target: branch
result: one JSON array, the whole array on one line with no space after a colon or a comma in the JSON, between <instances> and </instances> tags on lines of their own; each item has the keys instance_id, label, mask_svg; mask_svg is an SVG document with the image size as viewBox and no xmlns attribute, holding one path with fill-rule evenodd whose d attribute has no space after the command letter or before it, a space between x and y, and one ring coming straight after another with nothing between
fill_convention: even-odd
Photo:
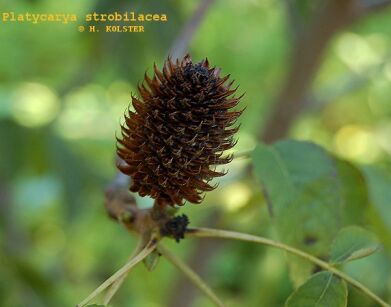
<instances>
[{"instance_id":1,"label":"branch","mask_svg":"<svg viewBox=\"0 0 391 307\"><path fill-rule=\"evenodd\" d=\"M296 43L291 53L290 66L280 91L276 98L272 103L272 110L264 128L260 131L259 138L267 143L271 143L285 136L289 130L291 125L294 120L302 111L306 106L306 97L318 70L322 62L323 55L328 46L331 39L337 32L366 16L370 13L376 12L387 7L391 4L391 0L366 1L350 0L329 0L326 5L321 1L312 21L306 27L302 29L296 40Z\"/></svg>"},{"instance_id":2,"label":"branch","mask_svg":"<svg viewBox=\"0 0 391 307\"><path fill-rule=\"evenodd\" d=\"M171 50L169 53L172 59L177 59L183 57L187 51L189 45L196 31L200 25L210 6L214 0L202 0L199 6L195 12L194 12L192 17L184 27L172 45Z\"/></svg>"},{"instance_id":3,"label":"branch","mask_svg":"<svg viewBox=\"0 0 391 307\"><path fill-rule=\"evenodd\" d=\"M85 299L76 306L81 307L85 306L93 299L111 285L119 279L125 274L126 274L137 264L149 255L156 247L157 243L157 239L152 239L144 248L142 251L129 261L120 269L110 277L95 290Z\"/></svg>"},{"instance_id":4,"label":"branch","mask_svg":"<svg viewBox=\"0 0 391 307\"><path fill-rule=\"evenodd\" d=\"M285 4L287 16L289 24L288 31L289 29L290 34L292 37L292 41L293 43L298 40L299 36L303 32L305 23L303 19L298 10L298 6L296 2L291 0L284 0Z\"/></svg>"},{"instance_id":5,"label":"branch","mask_svg":"<svg viewBox=\"0 0 391 307\"><path fill-rule=\"evenodd\" d=\"M130 271L129 269L127 272L126 272L115 281L108 290L105 296L103 303L104 305L108 305L111 300L116 293L119 289L126 278ZM130 262L136 255L140 253L145 245L144 239L140 238L135 249L129 259Z\"/></svg>"},{"instance_id":6,"label":"branch","mask_svg":"<svg viewBox=\"0 0 391 307\"><path fill-rule=\"evenodd\" d=\"M352 17L350 5L350 1L331 0L323 7L319 7L313 20L302 32L298 38L292 52L290 62L291 64L280 92L272 104L273 108L265 127L259 137L267 143L271 143L285 136L297 115L301 112L305 105L305 97L317 71L320 66L322 60L323 54L326 49L331 38L338 30L352 22Z\"/></svg>"},{"instance_id":7,"label":"branch","mask_svg":"<svg viewBox=\"0 0 391 307\"><path fill-rule=\"evenodd\" d=\"M188 228L188 236L219 238L228 239L232 239L251 242L271 246L283 250L307 260L332 273L341 278L355 287L360 290L379 304L384 307L391 307L391 306L384 301L365 286L359 282L347 275L328 263L303 251L288 245L269 239L252 235L232 231L204 228Z\"/></svg>"},{"instance_id":8,"label":"branch","mask_svg":"<svg viewBox=\"0 0 391 307\"><path fill-rule=\"evenodd\" d=\"M190 279L193 284L215 303L215 305L221 307L225 307L225 305L217 296L213 291L195 272L180 259L166 249L166 248L159 244L157 248L158 252L160 253L168 260L179 270Z\"/></svg>"}]
</instances>

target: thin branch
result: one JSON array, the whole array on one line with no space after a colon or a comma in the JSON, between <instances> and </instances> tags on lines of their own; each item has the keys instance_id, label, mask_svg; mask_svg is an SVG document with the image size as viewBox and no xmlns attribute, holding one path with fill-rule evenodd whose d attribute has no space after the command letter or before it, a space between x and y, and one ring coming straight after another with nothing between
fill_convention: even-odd
<instances>
[{"instance_id":1,"label":"thin branch","mask_svg":"<svg viewBox=\"0 0 391 307\"><path fill-rule=\"evenodd\" d=\"M303 18L300 14L297 3L295 1L289 0L285 0L286 11L289 23L289 27L288 27L294 42L298 40L298 38L301 34L303 32L305 23Z\"/></svg>"},{"instance_id":2,"label":"thin branch","mask_svg":"<svg viewBox=\"0 0 391 307\"><path fill-rule=\"evenodd\" d=\"M126 274L137 264L149 255L155 249L157 244L157 240L153 239L146 245L142 251L129 261L120 269L110 277L96 289L85 299L76 306L81 307L85 306L92 300L107 288L115 282L125 274Z\"/></svg>"},{"instance_id":3,"label":"thin branch","mask_svg":"<svg viewBox=\"0 0 391 307\"><path fill-rule=\"evenodd\" d=\"M159 244L157 248L158 252L160 253L168 260L178 269L191 280L192 283L208 297L210 298L213 303L220 307L225 307L225 305L217 296L213 291L200 277L197 273L196 273L180 259L173 254L160 244Z\"/></svg>"},{"instance_id":4,"label":"thin branch","mask_svg":"<svg viewBox=\"0 0 391 307\"><path fill-rule=\"evenodd\" d=\"M128 275L130 271L131 270L128 270L114 282L113 283L108 290L103 301L104 305L108 305L111 300L116 293L119 289L124 281ZM145 245L145 242L141 237L138 242L136 247L129 258L130 262L136 255L140 253Z\"/></svg>"},{"instance_id":5,"label":"thin branch","mask_svg":"<svg viewBox=\"0 0 391 307\"><path fill-rule=\"evenodd\" d=\"M214 0L202 0L199 6L194 13L192 17L182 30L181 32L173 43L170 53L171 58L175 60L184 56L187 51L189 45L196 31L200 25L210 6Z\"/></svg>"},{"instance_id":6,"label":"thin branch","mask_svg":"<svg viewBox=\"0 0 391 307\"><path fill-rule=\"evenodd\" d=\"M384 307L391 307L389 304L384 301L365 286L351 277L347 275L328 263L307 253L303 251L288 245L269 239L252 235L230 231L220 230L216 229L202 228L192 228L188 230L188 235L199 237L208 237L217 238L232 239L251 242L262 244L274 247L283 250L307 260L330 272L343 279L350 284L360 290L379 304Z\"/></svg>"}]
</instances>

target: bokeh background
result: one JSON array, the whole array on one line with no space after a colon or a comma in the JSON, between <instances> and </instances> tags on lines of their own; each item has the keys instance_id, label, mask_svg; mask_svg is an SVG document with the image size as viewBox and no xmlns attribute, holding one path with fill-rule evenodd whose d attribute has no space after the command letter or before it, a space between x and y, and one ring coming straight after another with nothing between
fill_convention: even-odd
<instances>
[{"instance_id":1,"label":"bokeh background","mask_svg":"<svg viewBox=\"0 0 391 307\"><path fill-rule=\"evenodd\" d=\"M230 73L246 94L240 105L248 107L242 117L237 151L251 150L259 140L273 141L286 137L314 141L339 157L371 169L369 181L381 210L384 250L376 255L353 263L347 271L383 297L391 298L391 103L391 9L387 8L388 1L224 0L98 1L0 0L0 12L77 13L80 21L66 25L57 23L0 23L0 307L74 306L124 263L135 245L137 239L108 218L104 209L104 190L115 174L115 138L123 113L146 70L151 72L153 61L161 66L169 52L180 54L187 49L196 61L206 57L224 73ZM283 252L244 243L209 241L204 243L190 238L180 243L168 242L168 246L200 273L230 306L281 306L292 289ZM229 166L230 173L221 180L219 188L208 194L202 205L187 205L181 210L191 218L191 225L227 228L271 237L275 236L262 194L249 173L248 160L240 158ZM209 302L168 263L162 258L156 269L149 273L142 264L133 271L113 301L113 306L212 306ZM169 21L144 24L146 33L80 33L77 29L84 15L93 12L127 11L166 13ZM350 306L376 306L355 290L349 293ZM139 206L150 206L151 200L138 198Z\"/></svg>"}]
</instances>

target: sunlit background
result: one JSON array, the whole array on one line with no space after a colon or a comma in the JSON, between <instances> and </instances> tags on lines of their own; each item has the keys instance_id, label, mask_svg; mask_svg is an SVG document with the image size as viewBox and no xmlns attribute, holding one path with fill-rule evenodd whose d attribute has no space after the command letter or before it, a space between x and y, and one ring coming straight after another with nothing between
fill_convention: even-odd
<instances>
[{"instance_id":1,"label":"sunlit background","mask_svg":"<svg viewBox=\"0 0 391 307\"><path fill-rule=\"evenodd\" d=\"M80 21L76 24L56 24L0 23L0 245L0 307L74 306L124 263L135 245L136 239L120 226L107 218L103 205L105 187L115 175L115 134L119 129L123 114L145 71L151 73L153 63L162 64L172 44L198 5L198 1L96 1L2 0L0 4L0 12L62 12L78 14ZM308 107L296 118L287 137L310 140L323 146L338 156L361 165L378 165L382 167L382 176L391 180L391 10L385 10L360 21L337 34L327 48L322 65L310 90ZM248 107L242 117L236 151L247 151L253 148L272 108L271 103L279 91L289 63L289 51L292 45L284 2L269 0L216 0L210 7L188 49L197 61L207 56L212 64L222 68L222 73L230 73L245 94L241 106ZM206 263L206 280L225 300L229 306L281 306L292 290L283 252L242 243L225 242L216 246ZM219 189L209 193L202 205L186 205L182 211L190 217L192 226L210 224L211 217L219 211L216 226L275 237L261 191L247 174L248 159L238 159L229 166L229 174L220 180ZM145 307L174 306L180 274L162 258L157 268L149 273L142 264L133 271L113 301L113 306L140 306ZM145 33L79 33L77 28L84 14L92 11L109 12L113 10L167 13L168 23L152 23L145 25ZM390 254L383 252L366 260L356 261L350 272L384 297L391 296ZM189 239L180 244L168 243L169 247L186 260L196 257L196 239ZM375 306L370 301L354 291L350 292L352 306ZM211 306L210 302L196 291L190 306ZM384 207L385 230L391 231L391 210ZM150 206L151 200L139 198L140 206ZM384 184L384 193L390 190Z\"/></svg>"}]
</instances>

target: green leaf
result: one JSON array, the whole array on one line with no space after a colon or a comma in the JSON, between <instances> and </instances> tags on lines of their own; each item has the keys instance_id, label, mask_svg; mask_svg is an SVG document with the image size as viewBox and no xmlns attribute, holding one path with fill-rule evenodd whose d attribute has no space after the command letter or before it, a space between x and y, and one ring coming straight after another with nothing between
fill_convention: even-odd
<instances>
[{"instance_id":1,"label":"green leaf","mask_svg":"<svg viewBox=\"0 0 391 307\"><path fill-rule=\"evenodd\" d=\"M254 171L256 177L262 185L267 200L271 209L271 214L275 223L280 240L321 258L328 258L330 245L342 224L343 196L334 159L322 148L312 143L288 140L279 142L270 146L258 145L253 154ZM290 275L295 284L299 285L309 278L314 269L314 265L294 256L288 256Z\"/></svg>"},{"instance_id":2,"label":"green leaf","mask_svg":"<svg viewBox=\"0 0 391 307\"><path fill-rule=\"evenodd\" d=\"M379 168L369 167L365 167L364 172L368 181L368 184L370 192L370 196L373 203L383 217L386 224L391 231L391 212L390 208L391 196L391 188L390 190L391 182L391 172Z\"/></svg>"},{"instance_id":3,"label":"green leaf","mask_svg":"<svg viewBox=\"0 0 391 307\"><path fill-rule=\"evenodd\" d=\"M346 283L329 272L320 272L315 274L301 286L290 295L285 304L285 307L343 307L347 306L347 295L348 295Z\"/></svg>"},{"instance_id":4,"label":"green leaf","mask_svg":"<svg viewBox=\"0 0 391 307\"><path fill-rule=\"evenodd\" d=\"M366 179L368 183L369 193L369 197L372 205L370 215L372 224L375 232L379 239L387 250L391 253L391 212L390 208L391 200L391 170L386 168L377 168L371 166L367 166L362 168Z\"/></svg>"},{"instance_id":5,"label":"green leaf","mask_svg":"<svg viewBox=\"0 0 391 307\"><path fill-rule=\"evenodd\" d=\"M347 225L354 224L358 224L363 225L368 224L368 218L367 214L369 207L369 201L368 188L363 174L360 169L351 163L345 160L335 159L338 174L341 184L343 200L343 208L344 220Z\"/></svg>"},{"instance_id":6,"label":"green leaf","mask_svg":"<svg viewBox=\"0 0 391 307\"><path fill-rule=\"evenodd\" d=\"M368 256L372 254L379 249L379 245L375 235L368 231L360 227L356 226L350 226L342 229L338 234L335 240L332 244L330 254L330 262L338 264L361 258Z\"/></svg>"}]
</instances>

